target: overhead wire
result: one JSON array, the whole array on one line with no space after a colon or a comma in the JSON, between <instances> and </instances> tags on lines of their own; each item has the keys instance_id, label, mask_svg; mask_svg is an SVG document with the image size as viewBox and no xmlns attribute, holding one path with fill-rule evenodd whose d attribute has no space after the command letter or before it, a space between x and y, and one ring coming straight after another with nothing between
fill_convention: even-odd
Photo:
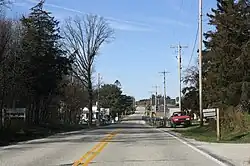
<instances>
[{"instance_id":1,"label":"overhead wire","mask_svg":"<svg viewBox=\"0 0 250 166\"><path fill-rule=\"evenodd\" d=\"M197 42L199 29L198 27L198 23L197 25L197 29L194 43L191 55L189 61L187 68L189 68L192 60L193 59L193 55L194 55Z\"/></svg>"},{"instance_id":2,"label":"overhead wire","mask_svg":"<svg viewBox=\"0 0 250 166\"><path fill-rule=\"evenodd\" d=\"M180 12L182 9L184 0L182 0L181 3L180 8Z\"/></svg>"},{"instance_id":3,"label":"overhead wire","mask_svg":"<svg viewBox=\"0 0 250 166\"><path fill-rule=\"evenodd\" d=\"M184 0L181 0L180 7L178 13L177 20L180 18L182 9L183 9ZM176 31L175 33L176 28L174 28L173 33L173 37L175 37L176 33Z\"/></svg>"}]
</instances>

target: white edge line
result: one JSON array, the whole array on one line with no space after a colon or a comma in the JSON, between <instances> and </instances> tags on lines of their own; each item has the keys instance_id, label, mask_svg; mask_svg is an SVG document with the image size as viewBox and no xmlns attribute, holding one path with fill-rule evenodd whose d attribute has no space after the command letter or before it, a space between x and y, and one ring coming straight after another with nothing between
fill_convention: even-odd
<instances>
[{"instance_id":1,"label":"white edge line","mask_svg":"<svg viewBox=\"0 0 250 166\"><path fill-rule=\"evenodd\" d=\"M185 141L177 137L176 136L169 133L161 130L159 129L157 129L157 130L162 132L171 136L177 140L191 148L197 152L208 158L213 161L222 166L229 166L228 164L224 163L217 159L213 157L207 153L201 150Z\"/></svg>"}]
</instances>

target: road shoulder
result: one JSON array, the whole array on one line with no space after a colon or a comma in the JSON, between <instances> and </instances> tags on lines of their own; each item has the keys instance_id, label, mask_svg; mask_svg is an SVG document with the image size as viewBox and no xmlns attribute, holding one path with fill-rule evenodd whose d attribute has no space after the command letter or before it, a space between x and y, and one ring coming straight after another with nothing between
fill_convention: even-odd
<instances>
[{"instance_id":1,"label":"road shoulder","mask_svg":"<svg viewBox=\"0 0 250 166\"><path fill-rule=\"evenodd\" d=\"M162 128L161 131L165 132L174 136L192 146L200 150L210 156L218 160L227 165L233 166L234 165L238 165L245 166L250 165L250 157L249 153L250 149L250 144L242 144L222 143L213 143L197 141L193 139L185 138L179 133L174 132L167 128Z\"/></svg>"}]
</instances>

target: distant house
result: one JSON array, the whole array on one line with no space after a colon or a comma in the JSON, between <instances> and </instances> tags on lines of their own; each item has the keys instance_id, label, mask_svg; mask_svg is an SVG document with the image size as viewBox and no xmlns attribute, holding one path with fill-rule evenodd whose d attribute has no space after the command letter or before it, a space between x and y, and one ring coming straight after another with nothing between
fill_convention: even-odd
<instances>
[{"instance_id":1,"label":"distant house","mask_svg":"<svg viewBox=\"0 0 250 166\"><path fill-rule=\"evenodd\" d=\"M89 113L89 109L87 107L83 107L85 108L81 109L82 113L81 116L81 120L86 122L87 120L88 122ZM99 110L98 112L97 107L95 104L92 108L92 120L95 121L97 120L99 115ZM110 113L110 109L108 108L100 108L100 115L102 119L105 115L108 115L109 117Z\"/></svg>"}]
</instances>

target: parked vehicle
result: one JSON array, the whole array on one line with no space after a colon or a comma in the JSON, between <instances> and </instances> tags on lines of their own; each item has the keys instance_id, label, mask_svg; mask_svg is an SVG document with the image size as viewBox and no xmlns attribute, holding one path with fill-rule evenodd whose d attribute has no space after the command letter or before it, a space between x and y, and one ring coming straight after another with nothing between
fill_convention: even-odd
<instances>
[{"instance_id":1,"label":"parked vehicle","mask_svg":"<svg viewBox=\"0 0 250 166\"><path fill-rule=\"evenodd\" d=\"M172 116L170 118L170 123L171 127L176 127L178 125L185 125L183 126L187 127L191 125L191 117L189 115L188 116L186 112L174 112Z\"/></svg>"}]
</instances>

